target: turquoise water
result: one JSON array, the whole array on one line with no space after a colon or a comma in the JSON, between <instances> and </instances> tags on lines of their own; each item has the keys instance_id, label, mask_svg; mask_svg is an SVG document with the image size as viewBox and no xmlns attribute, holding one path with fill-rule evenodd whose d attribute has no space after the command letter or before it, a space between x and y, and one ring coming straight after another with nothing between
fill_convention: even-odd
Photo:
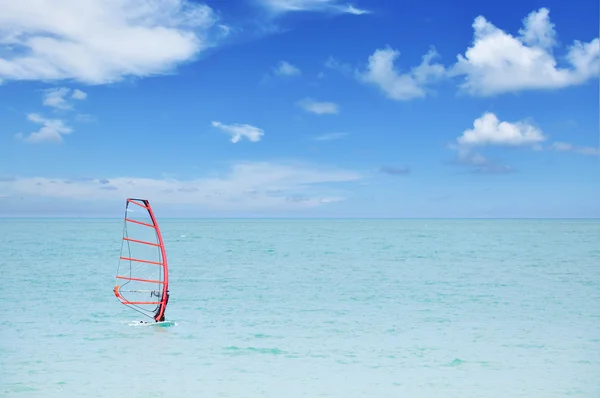
<instances>
[{"instance_id":1,"label":"turquoise water","mask_svg":"<svg viewBox=\"0 0 600 398\"><path fill-rule=\"evenodd\" d=\"M170 264L170 299L166 317L178 324L168 328L129 326L141 317L118 302L113 293L123 220L0 219L0 268L3 277L0 298L3 320L0 329L0 395L10 397L397 397L600 397L600 220L160 220Z\"/></svg>"}]
</instances>

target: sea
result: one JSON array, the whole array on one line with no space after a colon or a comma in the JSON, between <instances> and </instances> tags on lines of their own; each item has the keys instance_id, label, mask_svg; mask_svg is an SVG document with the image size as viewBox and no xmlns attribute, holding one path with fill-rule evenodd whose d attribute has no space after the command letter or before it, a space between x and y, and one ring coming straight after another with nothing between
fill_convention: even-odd
<instances>
[{"instance_id":1,"label":"sea","mask_svg":"<svg viewBox=\"0 0 600 398\"><path fill-rule=\"evenodd\" d=\"M20 219L0 218L0 397L346 397L541 397L600 397L600 220L294 219L159 219L168 257L170 298L165 318L175 322L171 327L131 326L144 318L117 300L113 292L123 229L123 219Z\"/></svg>"}]
</instances>

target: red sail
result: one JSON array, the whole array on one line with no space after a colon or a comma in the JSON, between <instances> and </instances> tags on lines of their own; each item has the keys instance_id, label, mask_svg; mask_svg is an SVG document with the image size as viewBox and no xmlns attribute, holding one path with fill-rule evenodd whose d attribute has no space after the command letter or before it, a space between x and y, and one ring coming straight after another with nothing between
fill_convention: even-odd
<instances>
[{"instance_id":1,"label":"red sail","mask_svg":"<svg viewBox=\"0 0 600 398\"><path fill-rule=\"evenodd\" d=\"M152 209L148 200L127 198L121 250L114 291L115 296L125 305L157 321L163 321L168 298L168 267L166 253L160 230Z\"/></svg>"}]
</instances>

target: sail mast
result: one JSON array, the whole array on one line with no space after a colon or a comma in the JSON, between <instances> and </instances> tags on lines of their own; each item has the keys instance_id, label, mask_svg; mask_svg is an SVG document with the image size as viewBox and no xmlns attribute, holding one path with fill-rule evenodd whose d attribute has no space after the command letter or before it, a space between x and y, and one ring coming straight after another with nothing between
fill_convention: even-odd
<instances>
[{"instance_id":1,"label":"sail mast","mask_svg":"<svg viewBox=\"0 0 600 398\"><path fill-rule=\"evenodd\" d=\"M155 316L155 321L164 321L164 316L169 297L168 288L168 263L162 235L157 222L153 211L148 200L144 200L153 223L155 225L158 242L159 243L162 257L163 266L164 284L163 293L161 299L161 304L159 310Z\"/></svg>"}]
</instances>

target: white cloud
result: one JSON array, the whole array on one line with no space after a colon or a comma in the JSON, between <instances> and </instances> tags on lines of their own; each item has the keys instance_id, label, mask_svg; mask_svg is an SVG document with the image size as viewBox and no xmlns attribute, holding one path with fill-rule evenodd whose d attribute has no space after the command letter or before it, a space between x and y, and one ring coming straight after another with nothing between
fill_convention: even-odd
<instances>
[{"instance_id":1,"label":"white cloud","mask_svg":"<svg viewBox=\"0 0 600 398\"><path fill-rule=\"evenodd\" d=\"M370 11L363 9L359 9L355 7L352 5L347 5L342 8L343 12L349 13L355 15L359 15L368 14L371 12Z\"/></svg>"},{"instance_id":2,"label":"white cloud","mask_svg":"<svg viewBox=\"0 0 600 398\"><path fill-rule=\"evenodd\" d=\"M230 26L222 24L218 24L218 29L219 29L222 36L225 37L229 36L232 30L232 29Z\"/></svg>"},{"instance_id":3,"label":"white cloud","mask_svg":"<svg viewBox=\"0 0 600 398\"><path fill-rule=\"evenodd\" d=\"M600 148L596 147L576 147L575 146L574 151L580 154L590 156L600 156Z\"/></svg>"},{"instance_id":4,"label":"white cloud","mask_svg":"<svg viewBox=\"0 0 600 398\"><path fill-rule=\"evenodd\" d=\"M450 144L449 148L457 152L457 156L454 163L468 166L478 173L492 174L505 173L513 171L511 167L491 160L479 153L474 151L474 147L492 146L529 147L535 151L545 151L570 152L588 156L600 156L600 148L573 145L569 143L556 141L546 146L542 145L548 138L539 128L525 121L509 122L500 122L495 113L487 112L473 122L474 128L465 130L457 139L455 143Z\"/></svg>"},{"instance_id":5,"label":"white cloud","mask_svg":"<svg viewBox=\"0 0 600 398\"><path fill-rule=\"evenodd\" d=\"M63 135L72 133L74 130L63 119L53 119L47 118L37 113L29 113L26 118L32 122L43 125L39 130L26 134L20 132L14 135L16 138L29 143L38 143L51 142L58 143L63 141ZM44 89L43 105L59 110L73 110L73 100L84 100L88 94L78 89L72 89L64 87ZM91 121L91 115L78 115L74 118L79 121Z\"/></svg>"},{"instance_id":6,"label":"white cloud","mask_svg":"<svg viewBox=\"0 0 600 398\"><path fill-rule=\"evenodd\" d=\"M63 87L59 88L46 89L43 101L43 105L51 107L62 110L68 110L72 109L72 103L68 101L66 97L71 93L70 98L76 100L82 100L87 98L87 94L79 89L72 90L68 88Z\"/></svg>"},{"instance_id":7,"label":"white cloud","mask_svg":"<svg viewBox=\"0 0 600 398\"><path fill-rule=\"evenodd\" d=\"M279 76L297 76L301 74L301 72L299 68L291 64L286 61L280 61L275 69L275 74Z\"/></svg>"},{"instance_id":8,"label":"white cloud","mask_svg":"<svg viewBox=\"0 0 600 398\"><path fill-rule=\"evenodd\" d=\"M361 15L370 13L368 10L360 9L350 4L342 4L337 0L256 0L261 5L274 14L280 14L290 12L311 11L316 12L345 13L355 15Z\"/></svg>"},{"instance_id":9,"label":"white cloud","mask_svg":"<svg viewBox=\"0 0 600 398\"><path fill-rule=\"evenodd\" d=\"M306 112L313 113L318 115L329 114L339 114L339 105L332 102L319 102L314 100L310 98L306 98L297 102L297 105L303 108Z\"/></svg>"},{"instance_id":10,"label":"white cloud","mask_svg":"<svg viewBox=\"0 0 600 398\"><path fill-rule=\"evenodd\" d=\"M488 164L489 160L485 157L479 153L472 152L469 148L460 147L456 147L457 153L457 158L459 162L470 165L475 166L484 166Z\"/></svg>"},{"instance_id":11,"label":"white cloud","mask_svg":"<svg viewBox=\"0 0 600 398\"><path fill-rule=\"evenodd\" d=\"M411 69L410 72L402 73L395 68L394 64L400 53L398 51L386 46L386 48L378 49L369 57L366 70L361 72L359 71L355 72L356 77L360 82L376 86L386 94L388 98L395 100L402 101L409 100L426 96L425 86L431 82L438 80L444 77L446 73L445 69L441 64L431 63L432 59L437 56L435 49L430 49L422 58L421 64ZM328 67L347 71L347 67L345 67L333 59L329 59L326 64Z\"/></svg>"},{"instance_id":12,"label":"white cloud","mask_svg":"<svg viewBox=\"0 0 600 398\"><path fill-rule=\"evenodd\" d=\"M513 122L500 122L498 118L494 113L486 112L479 118L474 121L474 128L465 130L457 140L460 145L467 146L499 145L512 146L517 146L538 144L546 139L542 131L538 128L529 123L523 121Z\"/></svg>"},{"instance_id":13,"label":"white cloud","mask_svg":"<svg viewBox=\"0 0 600 398\"><path fill-rule=\"evenodd\" d=\"M77 114L74 119L74 120L78 122L87 123L96 121L96 120L95 116L88 114Z\"/></svg>"},{"instance_id":14,"label":"white cloud","mask_svg":"<svg viewBox=\"0 0 600 398\"><path fill-rule=\"evenodd\" d=\"M314 137L313 139L317 141L326 141L337 140L345 137L349 134L348 133L342 132L336 132L332 133L327 133Z\"/></svg>"},{"instance_id":15,"label":"white cloud","mask_svg":"<svg viewBox=\"0 0 600 398\"><path fill-rule=\"evenodd\" d=\"M507 174L512 172L515 170L510 166L488 158L479 153L475 152L469 147L465 147L458 145L450 145L449 147L457 152L456 158L453 163L470 168L473 173L478 174Z\"/></svg>"},{"instance_id":16,"label":"white cloud","mask_svg":"<svg viewBox=\"0 0 600 398\"><path fill-rule=\"evenodd\" d=\"M470 167L473 172L480 174L506 174L514 171L512 167L490 159L479 153L474 151L474 147L491 146L509 146L513 147L528 146L535 150L547 138L540 129L525 121L509 122L504 121L500 122L495 113L487 112L473 122L473 129L467 129L449 147L458 154L454 163Z\"/></svg>"},{"instance_id":17,"label":"white cloud","mask_svg":"<svg viewBox=\"0 0 600 398\"><path fill-rule=\"evenodd\" d=\"M90 84L103 84L121 80L127 76L143 77L171 72L180 63L191 60L200 52L212 44L208 36L212 27L223 32L216 24L216 16L208 6L187 0L155 0L151 2L143 0L104 1L84 0L39 1L33 0L0 0L0 80L39 80L46 81L68 79Z\"/></svg>"},{"instance_id":18,"label":"white cloud","mask_svg":"<svg viewBox=\"0 0 600 398\"><path fill-rule=\"evenodd\" d=\"M70 134L73 130L70 126L66 125L61 119L48 119L34 113L30 113L27 117L31 122L43 125L39 130L26 135L22 133L17 133L15 137L30 143L55 142L60 142L63 140L62 136L66 134Z\"/></svg>"},{"instance_id":19,"label":"white cloud","mask_svg":"<svg viewBox=\"0 0 600 398\"><path fill-rule=\"evenodd\" d=\"M393 166L383 166L379 168L379 172L386 174L395 176L406 175L411 173L411 170L409 166L399 166L401 167Z\"/></svg>"},{"instance_id":20,"label":"white cloud","mask_svg":"<svg viewBox=\"0 0 600 398\"><path fill-rule=\"evenodd\" d=\"M231 136L231 142L235 143L239 142L242 138L246 138L248 140L252 142L259 142L264 134L264 130L261 129L248 124L235 124L227 125L222 123L218 121L213 121L212 126L220 129Z\"/></svg>"},{"instance_id":21,"label":"white cloud","mask_svg":"<svg viewBox=\"0 0 600 398\"><path fill-rule=\"evenodd\" d=\"M577 153L578 154L588 156L600 156L600 147L578 146L569 143L561 142L557 141L548 146L547 149L552 151Z\"/></svg>"},{"instance_id":22,"label":"white cloud","mask_svg":"<svg viewBox=\"0 0 600 398\"><path fill-rule=\"evenodd\" d=\"M488 96L516 91L538 89L556 89L581 84L600 74L600 40L596 38L586 44L576 40L569 48L566 56L569 66L559 67L552 49L557 45L554 25L550 22L548 9L542 8L530 13L524 20L518 36L514 36L496 27L482 16L476 17L473 24L474 32L474 42L464 55L457 55L458 60L450 72L455 76L465 76L465 81L460 87L471 95Z\"/></svg>"},{"instance_id":23,"label":"white cloud","mask_svg":"<svg viewBox=\"0 0 600 398\"><path fill-rule=\"evenodd\" d=\"M78 89L74 89L71 98L78 100L82 100L87 98L87 93L84 92Z\"/></svg>"},{"instance_id":24,"label":"white cloud","mask_svg":"<svg viewBox=\"0 0 600 398\"><path fill-rule=\"evenodd\" d=\"M234 164L227 174L184 181L169 178L161 179L126 177L117 177L102 179L72 180L35 177L0 180L0 192L4 192L8 195L85 200L121 200L125 197L145 197L157 203L192 205L204 208L234 210L259 210L298 209L315 207L345 199L330 184L356 181L364 178L361 174L351 171L319 167L311 165L290 163L245 162Z\"/></svg>"},{"instance_id":25,"label":"white cloud","mask_svg":"<svg viewBox=\"0 0 600 398\"><path fill-rule=\"evenodd\" d=\"M353 69L349 64L341 62L341 61L332 56L331 56L325 61L324 65L326 68L335 70L339 72L344 75L349 76L351 77L353 73Z\"/></svg>"}]
</instances>

